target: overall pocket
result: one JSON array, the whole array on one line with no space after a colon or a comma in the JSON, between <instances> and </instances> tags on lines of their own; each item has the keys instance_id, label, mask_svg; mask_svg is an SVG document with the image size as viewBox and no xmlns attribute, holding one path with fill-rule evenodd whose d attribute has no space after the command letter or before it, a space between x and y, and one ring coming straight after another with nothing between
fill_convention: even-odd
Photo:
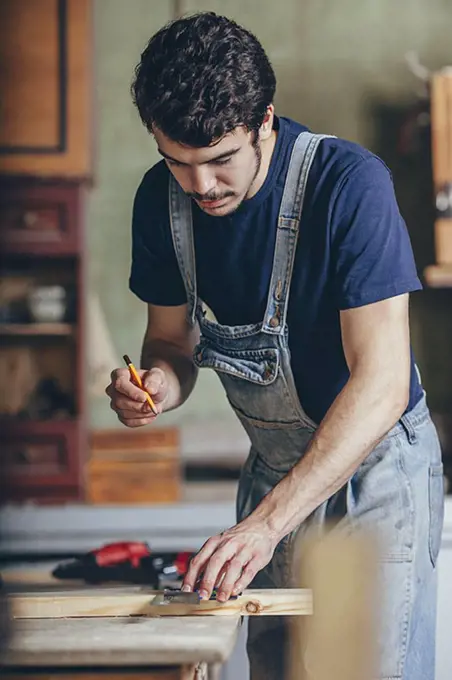
<instances>
[{"instance_id":1,"label":"overall pocket","mask_svg":"<svg viewBox=\"0 0 452 680\"><path fill-rule=\"evenodd\" d=\"M440 548L443 528L444 514L444 491L443 468L443 464L430 465L429 472L429 548L430 558L434 568L436 565Z\"/></svg>"}]
</instances>

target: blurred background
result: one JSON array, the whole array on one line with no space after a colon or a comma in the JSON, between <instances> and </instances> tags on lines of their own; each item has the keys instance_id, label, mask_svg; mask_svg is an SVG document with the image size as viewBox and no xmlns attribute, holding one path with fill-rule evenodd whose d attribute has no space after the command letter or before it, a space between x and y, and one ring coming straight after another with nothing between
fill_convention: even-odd
<instances>
[{"instance_id":1,"label":"blurred background","mask_svg":"<svg viewBox=\"0 0 452 680\"><path fill-rule=\"evenodd\" d=\"M277 75L276 113L296 119L314 131L338 135L363 144L382 157L392 171L400 207L409 230L424 291L411 296L411 339L443 448L447 488L452 494L452 72L452 0L279 0L217 0L2 0L0 4L0 298L1 554L4 571L25 563L45 568L109 542L127 540L147 541L154 552L196 551L208 537L235 522L234 497L240 467L247 454L248 443L213 372L202 371L193 395L181 409L159 417L158 426L130 433L117 420L104 393L112 369L119 367L126 352L138 366L147 310L128 290L131 242L131 212L135 191L146 169L159 160L154 143L140 122L129 93L133 70L149 37L172 17L200 10L213 10L230 16L256 33L270 56ZM440 564L440 593L437 680L452 676L446 639L452 620L452 499L449 495Z\"/></svg>"}]
</instances>

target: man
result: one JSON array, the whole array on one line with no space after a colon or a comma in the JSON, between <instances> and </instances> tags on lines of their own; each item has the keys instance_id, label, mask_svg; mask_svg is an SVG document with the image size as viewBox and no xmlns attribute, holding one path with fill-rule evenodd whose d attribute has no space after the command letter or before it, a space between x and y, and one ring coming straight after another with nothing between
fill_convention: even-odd
<instances>
[{"instance_id":1,"label":"man","mask_svg":"<svg viewBox=\"0 0 452 680\"><path fill-rule=\"evenodd\" d=\"M216 370L230 403L251 439L251 450L239 483L236 525L207 541L192 562L183 585L208 597L219 583L218 599L223 602L249 585L278 587L290 584L291 551L294 535L334 519L338 531L349 526L378 529L386 542L380 568L385 600L380 677L419 680L434 677L436 566L441 533L443 500L441 454L409 344L408 293L421 289L405 225L399 212L389 171L381 160L358 145L332 137L314 135L294 121L274 115L275 75L263 48L251 33L224 17L203 13L170 23L151 39L136 70L132 96L145 126L154 137L163 160L145 174L134 200L131 290L148 305L148 323L141 357L141 376L160 413L182 405L194 387L198 366ZM250 622L248 647L253 678L284 678L284 619L254 617ZM131 383L127 369L116 369L106 391L121 422L132 428L151 424L155 418L141 391ZM205 317L202 301L214 311L215 323Z\"/></svg>"}]
</instances>

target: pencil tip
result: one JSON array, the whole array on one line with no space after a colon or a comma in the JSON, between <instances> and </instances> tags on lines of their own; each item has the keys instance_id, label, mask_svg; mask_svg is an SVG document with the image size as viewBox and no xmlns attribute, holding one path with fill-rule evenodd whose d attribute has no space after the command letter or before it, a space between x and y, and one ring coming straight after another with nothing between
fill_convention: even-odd
<instances>
[{"instance_id":1,"label":"pencil tip","mask_svg":"<svg viewBox=\"0 0 452 680\"><path fill-rule=\"evenodd\" d=\"M131 361L129 357L127 356L129 355L123 355L123 358L126 364L129 365L131 364Z\"/></svg>"}]
</instances>

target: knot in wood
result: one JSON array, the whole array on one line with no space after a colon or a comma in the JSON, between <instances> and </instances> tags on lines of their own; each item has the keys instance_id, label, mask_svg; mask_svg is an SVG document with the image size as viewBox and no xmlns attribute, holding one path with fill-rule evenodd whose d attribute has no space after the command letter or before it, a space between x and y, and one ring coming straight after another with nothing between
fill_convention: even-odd
<instances>
[{"instance_id":1,"label":"knot in wood","mask_svg":"<svg viewBox=\"0 0 452 680\"><path fill-rule=\"evenodd\" d=\"M246 605L246 611L250 614L256 614L260 613L263 609L262 604L258 601L248 601Z\"/></svg>"}]
</instances>

